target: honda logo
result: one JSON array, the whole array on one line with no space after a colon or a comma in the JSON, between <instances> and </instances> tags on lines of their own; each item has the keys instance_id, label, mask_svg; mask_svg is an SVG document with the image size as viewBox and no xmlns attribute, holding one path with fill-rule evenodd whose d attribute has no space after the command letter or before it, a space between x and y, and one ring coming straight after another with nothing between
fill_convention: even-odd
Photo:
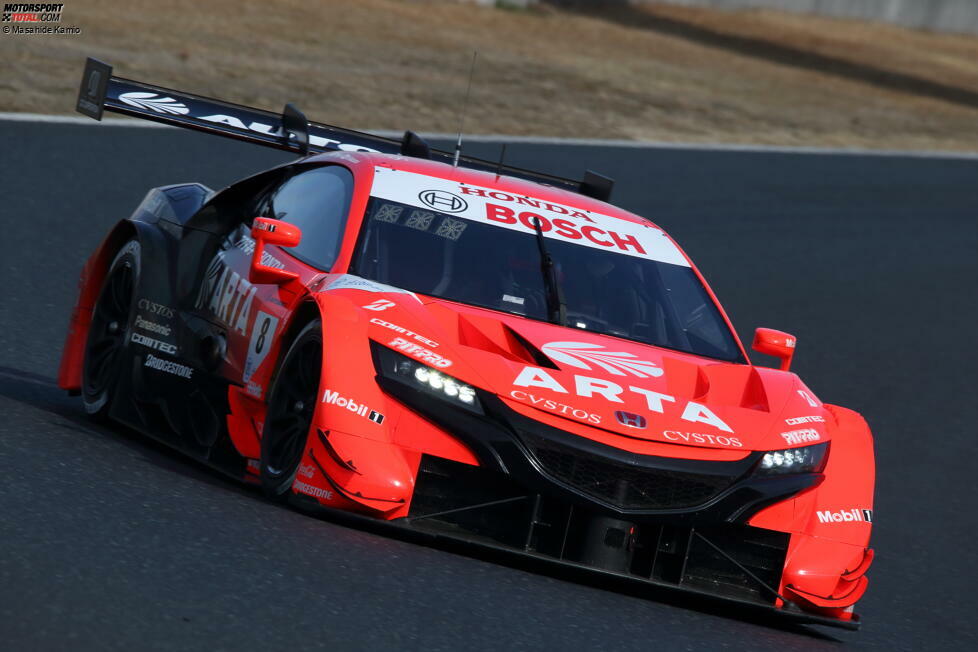
<instances>
[{"instance_id":1,"label":"honda logo","mask_svg":"<svg viewBox=\"0 0 978 652\"><path fill-rule=\"evenodd\" d=\"M643 429L647 427L647 419L641 415L624 411L615 411L615 417L619 423L627 427L639 429Z\"/></svg>"},{"instance_id":2,"label":"honda logo","mask_svg":"<svg viewBox=\"0 0 978 652\"><path fill-rule=\"evenodd\" d=\"M419 199L427 206L438 211L448 213L456 213L464 211L468 208L467 202L462 198L452 193L439 190L424 190L419 195Z\"/></svg>"}]
</instances>

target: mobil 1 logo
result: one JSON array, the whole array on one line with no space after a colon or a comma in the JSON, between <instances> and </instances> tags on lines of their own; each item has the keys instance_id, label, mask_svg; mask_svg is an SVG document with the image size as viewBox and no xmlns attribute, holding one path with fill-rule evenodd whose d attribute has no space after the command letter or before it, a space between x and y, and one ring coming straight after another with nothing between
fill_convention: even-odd
<instances>
[{"instance_id":1,"label":"mobil 1 logo","mask_svg":"<svg viewBox=\"0 0 978 652\"><path fill-rule=\"evenodd\" d=\"M257 311L252 329L243 375L243 382L248 383L255 372L265 359L272 345L274 336L279 322L278 318L263 311Z\"/></svg>"}]
</instances>

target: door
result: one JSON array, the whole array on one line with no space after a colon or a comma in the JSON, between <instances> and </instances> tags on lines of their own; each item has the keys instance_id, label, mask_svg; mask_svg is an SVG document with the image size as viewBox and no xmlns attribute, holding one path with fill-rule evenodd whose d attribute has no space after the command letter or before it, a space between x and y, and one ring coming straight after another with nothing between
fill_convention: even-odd
<instances>
[{"instance_id":1,"label":"door","mask_svg":"<svg viewBox=\"0 0 978 652\"><path fill-rule=\"evenodd\" d=\"M300 295L282 286L269 284L252 284L248 278L255 243L250 234L252 215L227 234L208 266L194 307L200 315L218 325L224 338L222 376L232 383L241 385L254 398L264 398L267 373L256 374L268 359L275 360L280 332ZM321 273L329 271L339 252L353 190L353 175L343 166L328 165L300 168L263 194L255 206L255 215L278 219L298 226L303 234L300 245L289 249L267 246L262 262L266 265L296 272L303 283Z\"/></svg>"}]
</instances>

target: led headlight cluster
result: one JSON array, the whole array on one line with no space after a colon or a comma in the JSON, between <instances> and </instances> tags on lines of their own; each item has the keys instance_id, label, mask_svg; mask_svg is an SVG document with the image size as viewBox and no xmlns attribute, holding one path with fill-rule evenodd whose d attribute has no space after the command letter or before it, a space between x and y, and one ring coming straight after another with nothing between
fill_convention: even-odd
<instances>
[{"instance_id":1,"label":"led headlight cluster","mask_svg":"<svg viewBox=\"0 0 978 652\"><path fill-rule=\"evenodd\" d=\"M810 473L820 471L823 465L828 444L827 442L810 446L766 452L756 469L756 473L768 475L796 473Z\"/></svg>"},{"instance_id":2,"label":"led headlight cluster","mask_svg":"<svg viewBox=\"0 0 978 652\"><path fill-rule=\"evenodd\" d=\"M474 388L451 377L417 362L403 361L398 366L396 373L403 376L409 375L418 383L428 389L443 393L447 398L456 399L466 405L474 405L476 398Z\"/></svg>"},{"instance_id":3,"label":"led headlight cluster","mask_svg":"<svg viewBox=\"0 0 978 652\"><path fill-rule=\"evenodd\" d=\"M426 393L481 414L482 410L475 388L441 371L385 347L377 347L382 375L395 378Z\"/></svg>"}]
</instances>

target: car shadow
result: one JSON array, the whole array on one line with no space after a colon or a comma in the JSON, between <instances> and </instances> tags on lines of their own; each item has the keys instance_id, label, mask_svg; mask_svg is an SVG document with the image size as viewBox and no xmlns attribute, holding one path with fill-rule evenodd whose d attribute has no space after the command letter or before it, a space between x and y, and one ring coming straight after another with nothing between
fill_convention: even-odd
<instances>
[{"instance_id":1,"label":"car shadow","mask_svg":"<svg viewBox=\"0 0 978 652\"><path fill-rule=\"evenodd\" d=\"M10 367L0 366L0 396L25 404L48 413L52 417L46 421L47 425L69 430L81 436L113 440L126 447L157 467L224 490L260 497L250 486L226 475L214 468L174 448L119 423L99 424L85 413L80 399L68 396L66 392L58 387L55 380L45 376Z\"/></svg>"}]
</instances>

